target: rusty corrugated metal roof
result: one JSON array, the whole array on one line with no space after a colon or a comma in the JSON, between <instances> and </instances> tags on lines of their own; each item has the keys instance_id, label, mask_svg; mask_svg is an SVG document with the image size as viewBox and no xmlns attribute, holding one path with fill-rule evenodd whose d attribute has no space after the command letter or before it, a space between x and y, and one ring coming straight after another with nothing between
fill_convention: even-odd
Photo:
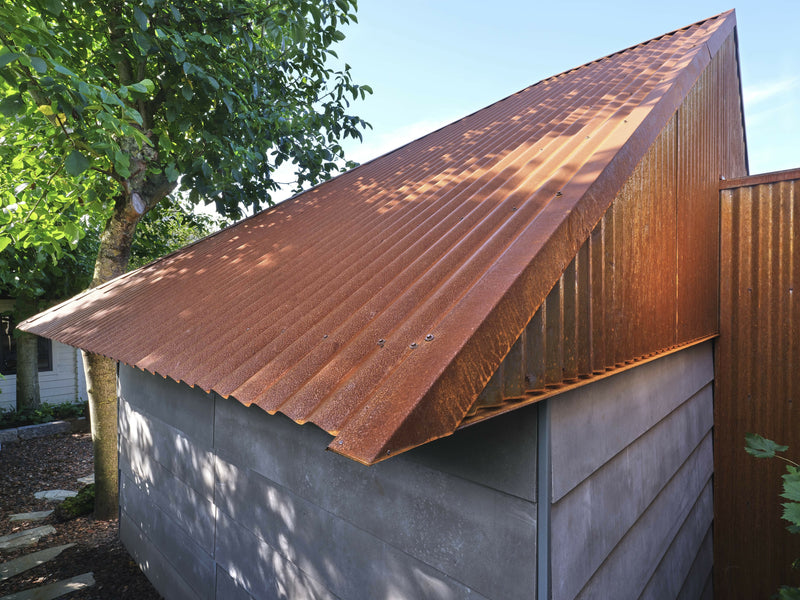
<instances>
[{"instance_id":1,"label":"rusty corrugated metal roof","mask_svg":"<svg viewBox=\"0 0 800 600\"><path fill-rule=\"evenodd\" d=\"M546 80L167 257L70 300L25 322L25 329L263 409L283 413L299 423L311 422L336 436L330 449L367 464L453 432L635 167L736 24L732 10Z\"/></svg>"}]
</instances>

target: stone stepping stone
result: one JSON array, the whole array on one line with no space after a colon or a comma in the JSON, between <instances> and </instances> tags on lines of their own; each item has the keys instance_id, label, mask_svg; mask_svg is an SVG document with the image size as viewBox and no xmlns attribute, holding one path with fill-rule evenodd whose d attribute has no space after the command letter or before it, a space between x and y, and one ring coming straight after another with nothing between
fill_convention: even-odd
<instances>
[{"instance_id":1,"label":"stone stepping stone","mask_svg":"<svg viewBox=\"0 0 800 600\"><path fill-rule=\"evenodd\" d=\"M56 529L50 525L46 525L18 532L0 537L0 550L5 550L34 544L43 537L56 533Z\"/></svg>"},{"instance_id":2,"label":"stone stepping stone","mask_svg":"<svg viewBox=\"0 0 800 600\"><path fill-rule=\"evenodd\" d=\"M42 499L58 501L62 501L67 498L77 496L77 491L65 490L57 490L49 490L37 492L33 495L37 499Z\"/></svg>"},{"instance_id":3,"label":"stone stepping stone","mask_svg":"<svg viewBox=\"0 0 800 600\"><path fill-rule=\"evenodd\" d=\"M55 511L52 510L48 510L44 511L41 511L25 513L19 513L10 515L9 519L11 522L22 521L33 521L40 520L44 519L50 515Z\"/></svg>"},{"instance_id":4,"label":"stone stepping stone","mask_svg":"<svg viewBox=\"0 0 800 600\"><path fill-rule=\"evenodd\" d=\"M38 566L56 557L65 550L76 545L73 543L57 546L29 554L7 562L0 565L0 581L3 581L28 570Z\"/></svg>"},{"instance_id":5,"label":"stone stepping stone","mask_svg":"<svg viewBox=\"0 0 800 600\"><path fill-rule=\"evenodd\" d=\"M95 483L95 477L94 473L84 477L79 478L76 480L80 483L86 484L86 485Z\"/></svg>"},{"instance_id":6,"label":"stone stepping stone","mask_svg":"<svg viewBox=\"0 0 800 600\"><path fill-rule=\"evenodd\" d=\"M87 588L93 586L95 582L92 571L84 574L50 584L10 594L2 597L0 600L54 600L69 593Z\"/></svg>"}]
</instances>

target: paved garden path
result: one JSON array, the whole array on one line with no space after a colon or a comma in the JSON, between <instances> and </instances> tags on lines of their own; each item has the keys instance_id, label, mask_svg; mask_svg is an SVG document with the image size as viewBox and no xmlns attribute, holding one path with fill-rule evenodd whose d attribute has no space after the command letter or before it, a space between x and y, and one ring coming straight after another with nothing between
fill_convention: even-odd
<instances>
[{"instance_id":1,"label":"paved garden path","mask_svg":"<svg viewBox=\"0 0 800 600\"><path fill-rule=\"evenodd\" d=\"M25 529L5 536L0 536L0 561L3 551L36 544L40 540L56 532L52 525L36 525L36 523L49 516L53 510L14 514L9 517L12 522L25 522L31 525ZM27 589L1 597L0 600L53 600L95 584L93 573L88 572L60 581ZM0 563L0 581L5 581L51 560L75 544L71 543L36 551L9 561ZM36 498L44 498L59 502L78 493L70 490L48 490L35 493ZM88 483L87 478L80 478L80 483Z\"/></svg>"}]
</instances>

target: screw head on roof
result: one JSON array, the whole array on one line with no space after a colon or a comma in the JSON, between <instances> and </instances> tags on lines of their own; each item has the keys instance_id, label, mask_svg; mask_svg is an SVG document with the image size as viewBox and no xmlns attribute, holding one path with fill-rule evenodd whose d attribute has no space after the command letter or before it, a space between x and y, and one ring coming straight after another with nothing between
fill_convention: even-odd
<instances>
[{"instance_id":1,"label":"screw head on roof","mask_svg":"<svg viewBox=\"0 0 800 600\"><path fill-rule=\"evenodd\" d=\"M382 338L378 340L377 344L381 347L383 347L385 344L385 339Z\"/></svg>"},{"instance_id":2,"label":"screw head on roof","mask_svg":"<svg viewBox=\"0 0 800 600\"><path fill-rule=\"evenodd\" d=\"M416 342L412 342L409 347L412 349L416 349L418 345Z\"/></svg>"},{"instance_id":3,"label":"screw head on roof","mask_svg":"<svg viewBox=\"0 0 800 600\"><path fill-rule=\"evenodd\" d=\"M559 197L563 195L561 191L557 191L555 195L557 196L555 197Z\"/></svg>"},{"instance_id":4,"label":"screw head on roof","mask_svg":"<svg viewBox=\"0 0 800 600\"><path fill-rule=\"evenodd\" d=\"M430 341L434 340L434 335L432 334L428 334L425 336L425 340L428 341Z\"/></svg>"},{"instance_id":5,"label":"screw head on roof","mask_svg":"<svg viewBox=\"0 0 800 600\"><path fill-rule=\"evenodd\" d=\"M328 338L328 334L324 334L323 336L323 340L324 339Z\"/></svg>"}]
</instances>

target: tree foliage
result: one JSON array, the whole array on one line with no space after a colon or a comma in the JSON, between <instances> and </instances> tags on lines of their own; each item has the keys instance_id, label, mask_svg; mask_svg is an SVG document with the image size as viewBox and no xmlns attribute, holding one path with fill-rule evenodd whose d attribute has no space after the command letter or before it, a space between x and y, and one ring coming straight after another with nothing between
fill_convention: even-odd
<instances>
[{"instance_id":1,"label":"tree foliage","mask_svg":"<svg viewBox=\"0 0 800 600\"><path fill-rule=\"evenodd\" d=\"M217 211L236 218L242 205L257 209L271 202L270 193L276 189L273 170L284 163L293 164L298 188L328 177L346 164L340 142L345 137L360 138L365 122L348 113L350 102L372 91L353 82L349 66L340 62L331 46L345 37L340 28L355 21L356 0L144 0L139 4L113 0L22 0L0 4L0 214L0 252L12 245L15 253L34 248L56 258L77 245L88 222L106 222L98 241L92 287L126 271L141 218L173 192L183 192L191 202L215 203ZM97 481L96 517L113 518L116 514L116 386L113 360L85 353Z\"/></svg>"},{"instance_id":2,"label":"tree foliage","mask_svg":"<svg viewBox=\"0 0 800 600\"><path fill-rule=\"evenodd\" d=\"M83 0L26 0L0 6L0 112L5 117L0 123L2 171L0 175L0 245L38 246L55 255L67 244L74 246L83 234L80 217L86 214L110 216L114 197L137 193L146 211L179 185L193 201L215 202L220 212L237 217L241 205L258 208L270 202L274 168L286 162L295 164L298 186L326 178L344 164L340 139L359 136L365 122L347 113L349 101L372 91L353 82L348 64L336 69L328 65L337 58L331 46L345 36L339 28L355 20L355 0L317 1L228 1L146 0L142 4Z\"/></svg>"}]
</instances>

